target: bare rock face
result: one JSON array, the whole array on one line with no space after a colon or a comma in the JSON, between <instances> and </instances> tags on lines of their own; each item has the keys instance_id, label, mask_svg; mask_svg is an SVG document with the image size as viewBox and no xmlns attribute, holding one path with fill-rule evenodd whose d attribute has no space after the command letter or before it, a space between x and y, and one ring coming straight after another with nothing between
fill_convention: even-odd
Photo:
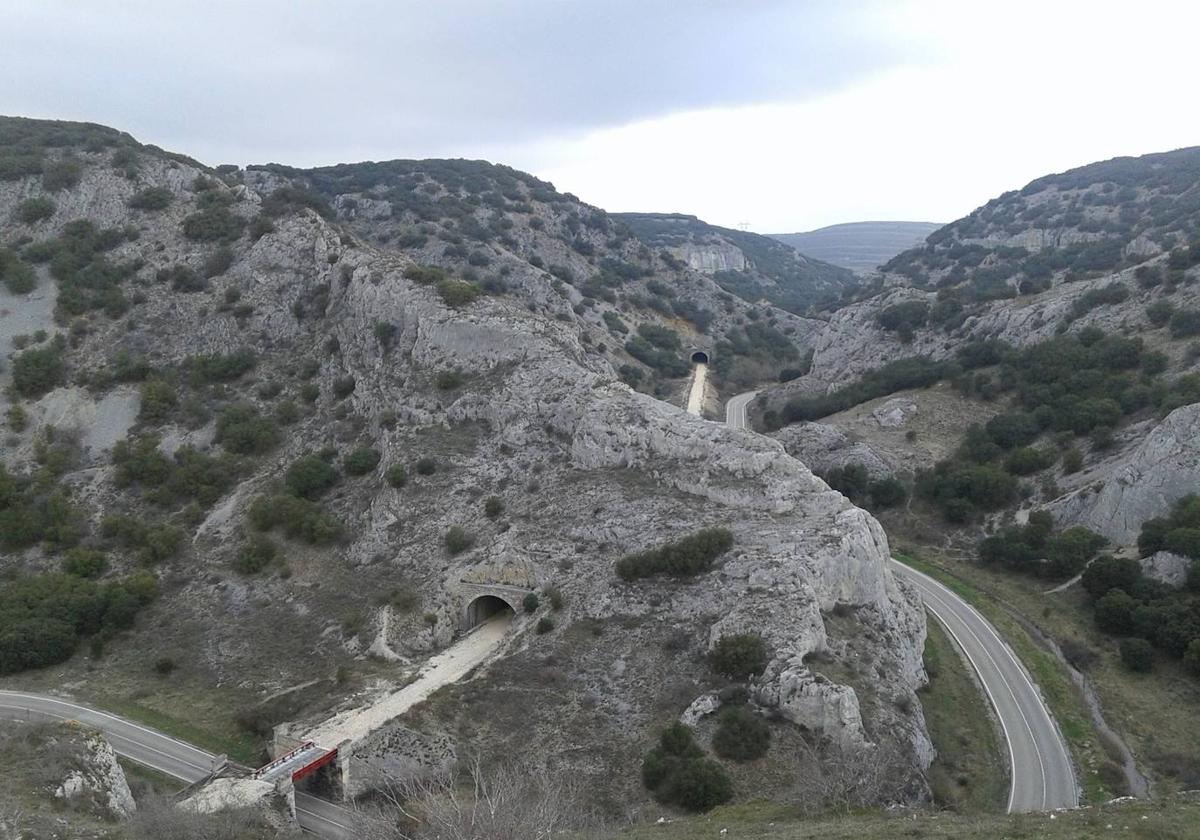
<instances>
[{"instance_id":1,"label":"bare rock face","mask_svg":"<svg viewBox=\"0 0 1200 840\"><path fill-rule=\"evenodd\" d=\"M88 799L97 805L109 818L122 819L129 817L136 811L136 805L124 773L111 746L99 732L85 732L79 739L80 754L73 768L54 791L56 798L67 800ZM66 736L72 739L73 733Z\"/></svg>"},{"instance_id":2,"label":"bare rock face","mask_svg":"<svg viewBox=\"0 0 1200 840\"><path fill-rule=\"evenodd\" d=\"M708 244L697 244L690 243L669 249L692 268L705 273L713 273L719 271L743 271L746 266L745 256L741 250L731 245L714 243Z\"/></svg>"},{"instance_id":3,"label":"bare rock face","mask_svg":"<svg viewBox=\"0 0 1200 840\"><path fill-rule=\"evenodd\" d=\"M890 400L872 411L872 419L882 428L902 428L915 415L920 411L917 405L911 398L898 397Z\"/></svg>"},{"instance_id":4,"label":"bare rock face","mask_svg":"<svg viewBox=\"0 0 1200 840\"><path fill-rule=\"evenodd\" d=\"M853 689L833 683L821 675L812 673L801 659L794 658L785 662L773 662L762 686L757 689L756 698L761 704L778 712L782 717L799 725L819 730L842 748L861 749L867 746L858 699Z\"/></svg>"},{"instance_id":5,"label":"bare rock face","mask_svg":"<svg viewBox=\"0 0 1200 840\"><path fill-rule=\"evenodd\" d=\"M1189 558L1166 551L1159 551L1147 557L1138 559L1143 573L1146 577L1176 588L1180 588L1185 585L1193 561Z\"/></svg>"},{"instance_id":6,"label":"bare rock face","mask_svg":"<svg viewBox=\"0 0 1200 840\"><path fill-rule=\"evenodd\" d=\"M1060 525L1084 525L1120 545L1135 543L1143 523L1149 519L1168 515L1175 501L1200 487L1200 403L1175 409L1115 468L1097 493L1090 487L1082 488L1052 503L1049 508Z\"/></svg>"}]
</instances>

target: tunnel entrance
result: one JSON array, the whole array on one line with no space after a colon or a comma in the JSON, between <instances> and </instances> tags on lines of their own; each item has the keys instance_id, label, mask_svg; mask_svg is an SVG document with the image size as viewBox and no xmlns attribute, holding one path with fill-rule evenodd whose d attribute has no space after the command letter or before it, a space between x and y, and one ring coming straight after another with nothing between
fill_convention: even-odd
<instances>
[{"instance_id":1,"label":"tunnel entrance","mask_svg":"<svg viewBox=\"0 0 1200 840\"><path fill-rule=\"evenodd\" d=\"M505 612L515 615L515 608L502 598L492 595L482 595L472 600L465 609L461 628L464 633L496 615Z\"/></svg>"},{"instance_id":2,"label":"tunnel entrance","mask_svg":"<svg viewBox=\"0 0 1200 840\"><path fill-rule=\"evenodd\" d=\"M707 352L703 351L694 351L691 356L691 362L695 364L709 364L709 357Z\"/></svg>"}]
</instances>

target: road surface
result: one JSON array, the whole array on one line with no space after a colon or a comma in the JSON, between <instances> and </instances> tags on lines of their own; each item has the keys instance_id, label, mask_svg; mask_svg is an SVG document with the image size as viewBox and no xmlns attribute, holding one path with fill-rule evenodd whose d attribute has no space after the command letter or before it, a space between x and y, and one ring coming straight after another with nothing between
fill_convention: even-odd
<instances>
[{"instance_id":1,"label":"road surface","mask_svg":"<svg viewBox=\"0 0 1200 840\"><path fill-rule=\"evenodd\" d=\"M726 405L726 423L734 428L743 429L747 427L747 406L757 395L758 391L750 391L731 398Z\"/></svg>"},{"instance_id":2,"label":"road surface","mask_svg":"<svg viewBox=\"0 0 1200 840\"><path fill-rule=\"evenodd\" d=\"M0 690L0 718L14 720L74 720L102 732L118 755L189 784L207 777L218 761L217 757L165 734L117 716L59 698L21 692ZM296 796L297 816L301 827L310 832L336 840L350 840L356 836L351 827L350 812L335 804L297 791Z\"/></svg>"},{"instance_id":3,"label":"road surface","mask_svg":"<svg viewBox=\"0 0 1200 840\"><path fill-rule=\"evenodd\" d=\"M1010 793L1007 807L1009 812L1043 811L1077 806L1079 793L1071 761L1065 744L1036 686L1011 650L987 620L956 594L932 578L893 559L891 563L893 572L916 586L928 611L943 625L973 666L1001 725L1010 756ZM735 428L746 428L745 408L756 392L749 392L730 399L727 404L727 423Z\"/></svg>"}]
</instances>

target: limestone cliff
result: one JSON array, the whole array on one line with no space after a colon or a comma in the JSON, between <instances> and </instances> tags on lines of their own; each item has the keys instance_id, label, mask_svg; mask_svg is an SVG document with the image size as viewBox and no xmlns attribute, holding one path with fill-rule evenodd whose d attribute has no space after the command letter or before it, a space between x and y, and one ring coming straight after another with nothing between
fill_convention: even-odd
<instances>
[{"instance_id":1,"label":"limestone cliff","mask_svg":"<svg viewBox=\"0 0 1200 840\"><path fill-rule=\"evenodd\" d=\"M604 348L599 337L612 334L584 297L531 262L521 243L541 236L529 219L484 256L507 267L503 284L458 269L430 272L429 242L381 242L340 215L385 216L384 199L360 193L337 212L297 186L295 173L216 173L120 138L69 149L43 148L47 167L66 159L79 171L76 183L51 192L35 175L0 183L0 219L23 219L25 201L47 197L54 209L49 217L9 223L3 231L34 270L36 289L6 298L8 312L42 312L24 347L49 352L54 362L43 381L21 380L24 426L12 429L6 467L31 476L56 446L56 476L72 503L79 545L103 552L114 577L150 562L162 596L98 665L104 674L145 677L147 650L168 657L199 705L211 696L263 696L316 677L361 673L326 706L348 705L364 683L393 684L461 631L463 580L558 592L545 633L520 625L485 677L448 694L466 693L482 701L429 704L398 723L463 754L498 745L526 760L559 763L590 779L597 804L645 800L635 768L663 723L721 685L703 655L723 633L760 632L770 651L770 664L754 685L757 703L779 709L780 739L827 736L858 749L884 744L906 756L897 798L920 796L930 749L914 692L923 682L924 615L915 596L889 573L887 541L877 522L829 489L779 444L694 417L630 386L617 373L630 357ZM620 556L722 524L734 533L734 548L716 569L689 582L622 583L613 572ZM511 183L512 197L490 198L492 209L464 201L462 186L453 229L506 228L493 203L528 203L545 225L568 226L580 206L538 200L536 183ZM638 259L636 244L575 239L570 265L600 270ZM183 536L175 549L121 542L110 524L115 514L170 527ZM49 546L0 554L10 574L60 567ZM388 188L388 204L431 193L424 177ZM323 486L300 485L291 470L297 463L329 477ZM740 782L739 796L764 790L752 773ZM785 779L788 757L777 753L771 778ZM167 702L170 682L138 702ZM57 318L43 302L57 288ZM329 710L296 708L296 718ZM84 662L68 666L83 681Z\"/></svg>"}]
</instances>

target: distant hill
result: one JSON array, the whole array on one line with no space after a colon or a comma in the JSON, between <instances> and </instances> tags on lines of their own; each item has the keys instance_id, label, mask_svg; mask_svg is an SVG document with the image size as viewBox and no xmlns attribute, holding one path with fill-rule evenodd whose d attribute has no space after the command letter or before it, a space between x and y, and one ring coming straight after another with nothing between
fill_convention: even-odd
<instances>
[{"instance_id":1,"label":"distant hill","mask_svg":"<svg viewBox=\"0 0 1200 840\"><path fill-rule=\"evenodd\" d=\"M658 213L612 213L612 217L624 223L636 237L652 248L661 249L694 269L709 275L725 290L752 303L764 300L793 313L802 314L812 308L837 303L847 288L857 286L854 275L843 268L802 254L770 237L711 225L691 215Z\"/></svg>"},{"instance_id":2,"label":"distant hill","mask_svg":"<svg viewBox=\"0 0 1200 840\"><path fill-rule=\"evenodd\" d=\"M870 272L900 253L919 244L942 225L928 222L869 221L834 225L807 232L784 234L769 234L770 237L786 244L811 257L861 273Z\"/></svg>"}]
</instances>

